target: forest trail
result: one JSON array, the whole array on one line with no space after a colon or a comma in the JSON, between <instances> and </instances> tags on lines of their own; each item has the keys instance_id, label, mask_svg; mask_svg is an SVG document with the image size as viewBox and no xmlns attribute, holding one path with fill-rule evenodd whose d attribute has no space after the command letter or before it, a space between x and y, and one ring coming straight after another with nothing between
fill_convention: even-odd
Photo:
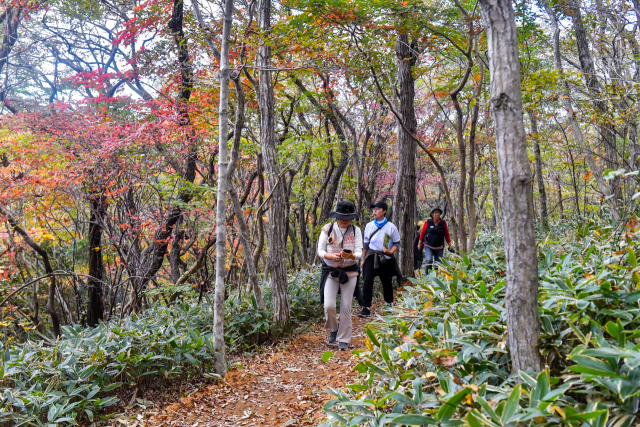
<instances>
[{"instance_id":1,"label":"forest trail","mask_svg":"<svg viewBox=\"0 0 640 427\"><path fill-rule=\"evenodd\" d=\"M183 398L160 405L150 405L145 408L138 404L118 419L130 426L205 426L209 427L260 426L304 426L317 425L325 417L321 407L332 396L316 393L331 388L340 388L352 382L356 375L352 367L357 363L352 351L356 349L365 349L364 341L366 320L353 315L353 338L348 351L338 351L336 343L328 345L323 320L284 343L262 348L257 353L233 359L235 364L222 382L206 385ZM331 351L335 354L326 363L321 360L325 351Z\"/></svg>"}]
</instances>

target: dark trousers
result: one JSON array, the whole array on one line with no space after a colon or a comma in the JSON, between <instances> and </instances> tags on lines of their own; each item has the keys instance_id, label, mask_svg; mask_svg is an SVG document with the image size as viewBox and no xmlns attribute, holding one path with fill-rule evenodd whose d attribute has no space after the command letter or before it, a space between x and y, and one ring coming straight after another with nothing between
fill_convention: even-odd
<instances>
[{"instance_id":1,"label":"dark trousers","mask_svg":"<svg viewBox=\"0 0 640 427\"><path fill-rule=\"evenodd\" d=\"M384 299L387 303L393 303L393 290L392 279L396 273L394 266L393 259L388 260L384 263L380 263L379 267L376 271L374 268L374 256L369 256L366 260L364 266L363 301L364 307L371 307L372 304L374 279L377 275L382 283Z\"/></svg>"},{"instance_id":2,"label":"dark trousers","mask_svg":"<svg viewBox=\"0 0 640 427\"><path fill-rule=\"evenodd\" d=\"M414 270L417 270L421 268L423 262L424 256L423 252L421 251L414 251Z\"/></svg>"},{"instance_id":3,"label":"dark trousers","mask_svg":"<svg viewBox=\"0 0 640 427\"><path fill-rule=\"evenodd\" d=\"M444 248L440 249L432 249L426 246L425 247L426 271L427 275L429 273L429 269L433 267L436 271L438 266L434 266L434 263L437 262L439 263L444 254Z\"/></svg>"}]
</instances>

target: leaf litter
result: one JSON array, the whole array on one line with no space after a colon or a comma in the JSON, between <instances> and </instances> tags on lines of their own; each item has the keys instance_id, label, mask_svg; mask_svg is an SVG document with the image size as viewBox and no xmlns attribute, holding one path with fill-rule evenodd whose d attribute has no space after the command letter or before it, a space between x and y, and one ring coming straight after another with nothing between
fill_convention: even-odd
<instances>
[{"instance_id":1,"label":"leaf litter","mask_svg":"<svg viewBox=\"0 0 640 427\"><path fill-rule=\"evenodd\" d=\"M222 381L179 386L150 393L143 399L136 399L136 403L101 426L200 426L215 427L256 426L261 427L318 425L325 417L321 406L332 397L320 391L332 388L339 389L352 382L357 374L353 369L358 360L351 350L365 350L365 319L353 316L353 336L349 351L337 351L337 343L327 344L324 321L314 324L311 328L288 340L260 348L257 352L240 356L234 359L234 366ZM329 352L334 353L327 361L323 363L323 357ZM216 380L217 375L208 374L205 380ZM179 399L176 395L185 396Z\"/></svg>"}]
</instances>

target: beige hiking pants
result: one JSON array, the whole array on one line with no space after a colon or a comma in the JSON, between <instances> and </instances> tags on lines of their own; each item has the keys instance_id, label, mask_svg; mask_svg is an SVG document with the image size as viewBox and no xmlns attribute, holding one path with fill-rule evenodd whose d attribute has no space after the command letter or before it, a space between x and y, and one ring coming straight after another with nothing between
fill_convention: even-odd
<instances>
[{"instance_id":1,"label":"beige hiking pants","mask_svg":"<svg viewBox=\"0 0 640 427\"><path fill-rule=\"evenodd\" d=\"M350 277L347 283L340 285L337 278L333 278L329 275L326 281L324 289L324 306L326 322L324 326L333 332L337 330L337 342L350 343L352 334L352 301L357 279L357 276ZM336 302L338 289L341 289L340 318L339 327L336 317Z\"/></svg>"}]
</instances>

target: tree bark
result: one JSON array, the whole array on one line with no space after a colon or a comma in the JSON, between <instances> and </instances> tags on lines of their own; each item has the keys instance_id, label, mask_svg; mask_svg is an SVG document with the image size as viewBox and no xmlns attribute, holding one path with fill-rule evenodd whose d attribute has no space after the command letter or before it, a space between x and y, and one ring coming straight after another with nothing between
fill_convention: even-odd
<instances>
[{"instance_id":1,"label":"tree bark","mask_svg":"<svg viewBox=\"0 0 640 427\"><path fill-rule=\"evenodd\" d=\"M224 336L224 305L226 269L226 245L227 241L226 226L226 216L228 185L228 177L227 173L229 164L227 139L229 114L229 83L230 77L229 56L229 43L233 14L233 0L225 0L224 7L224 19L222 35L219 76L220 80L218 162L218 186L216 208L216 275L214 301L213 341L215 372L223 376L227 373Z\"/></svg>"},{"instance_id":2,"label":"tree bark","mask_svg":"<svg viewBox=\"0 0 640 427\"><path fill-rule=\"evenodd\" d=\"M534 111L530 111L529 115L532 132L532 137L535 160L535 170L537 183L538 187L540 207L540 217L544 228L548 229L548 215L547 198L542 170L542 162L539 141L539 135L537 121Z\"/></svg>"},{"instance_id":3,"label":"tree bark","mask_svg":"<svg viewBox=\"0 0 640 427\"><path fill-rule=\"evenodd\" d=\"M416 146L412 136L416 132L417 124L414 106L415 91L412 67L415 65L417 57L414 43L410 43L408 33L398 31L396 38L396 56L399 105L399 113L407 129L398 123L397 156L398 154L396 177L394 188L394 202L392 220L397 227L400 235L399 265L402 275L412 277L414 274L414 250L413 245L415 232L416 192L416 172L415 168Z\"/></svg>"},{"instance_id":4,"label":"tree bark","mask_svg":"<svg viewBox=\"0 0 640 427\"><path fill-rule=\"evenodd\" d=\"M273 313L273 323L276 333L288 334L291 329L286 261L287 223L286 189L284 184L280 184L276 145L274 101L271 66L271 48L267 39L271 28L271 0L258 0L258 24L263 36L257 54L257 62L259 69L259 86L258 101L260 113L260 128L261 148L269 189L271 195L269 213L269 244L267 260L267 268L271 277Z\"/></svg>"},{"instance_id":5,"label":"tree bark","mask_svg":"<svg viewBox=\"0 0 640 427\"><path fill-rule=\"evenodd\" d=\"M491 146L489 144L489 156L491 164L490 165L489 177L490 181L490 188L492 200L493 208L494 220L496 224L496 229L500 232L502 229L502 222L500 213L499 202L499 197L498 190L495 184L494 179L493 171L494 167L493 160L493 151Z\"/></svg>"},{"instance_id":6,"label":"tree bark","mask_svg":"<svg viewBox=\"0 0 640 427\"><path fill-rule=\"evenodd\" d=\"M538 371L542 369L542 360L537 346L540 332L538 313L538 268L534 224L533 199L531 184L531 172L528 157L521 94L517 31L511 2L507 0L481 0L481 9L488 41L491 103L494 118L503 218L504 240L507 270L506 304L508 337L513 372L524 371Z\"/></svg>"},{"instance_id":7,"label":"tree bark","mask_svg":"<svg viewBox=\"0 0 640 427\"><path fill-rule=\"evenodd\" d=\"M101 236L102 238L102 222L106 209L106 201L102 193L97 195L93 195L90 201L91 207L91 212L89 228L89 267L87 284L88 290L87 325L93 327L98 325L99 321L104 319L103 288L103 279L104 275L103 258Z\"/></svg>"}]
</instances>

